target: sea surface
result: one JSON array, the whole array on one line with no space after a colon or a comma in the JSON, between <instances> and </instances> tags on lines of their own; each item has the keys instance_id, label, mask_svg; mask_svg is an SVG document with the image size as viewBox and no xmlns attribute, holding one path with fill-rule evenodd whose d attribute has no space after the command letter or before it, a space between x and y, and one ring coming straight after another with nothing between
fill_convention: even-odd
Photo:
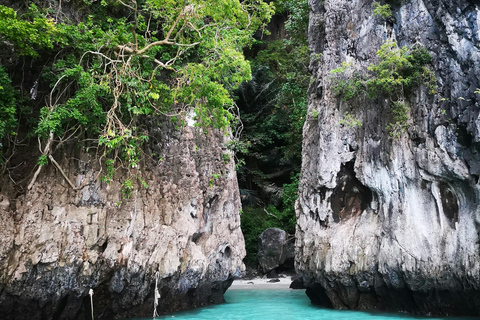
<instances>
[{"instance_id":1,"label":"sea surface","mask_svg":"<svg viewBox=\"0 0 480 320\"><path fill-rule=\"evenodd\" d=\"M303 290L292 290L288 289L276 290L260 290L228 290L225 295L226 302L223 304L201 308L189 311L175 313L157 318L158 319L173 319L177 320L181 319L196 320L226 320L230 319L239 320L314 320L388 320L407 319L411 320L416 319L442 320L446 319L453 320L473 319L471 318L426 318L395 314L375 313L352 311L345 311L325 309L317 307L311 304L310 301ZM151 317L142 319L152 319Z\"/></svg>"}]
</instances>

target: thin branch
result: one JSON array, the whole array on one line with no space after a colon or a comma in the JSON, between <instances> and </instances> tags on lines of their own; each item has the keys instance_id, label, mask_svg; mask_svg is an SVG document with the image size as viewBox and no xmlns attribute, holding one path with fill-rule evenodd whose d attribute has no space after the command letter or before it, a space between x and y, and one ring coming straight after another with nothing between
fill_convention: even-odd
<instances>
[{"instance_id":1,"label":"thin branch","mask_svg":"<svg viewBox=\"0 0 480 320\"><path fill-rule=\"evenodd\" d=\"M77 189L73 183L70 180L60 166L53 157L54 156L50 155L48 157L50 160L57 168L63 176L68 183L72 188L72 189L76 190Z\"/></svg>"},{"instance_id":2,"label":"thin branch","mask_svg":"<svg viewBox=\"0 0 480 320\"><path fill-rule=\"evenodd\" d=\"M47 143L43 151L42 152L41 147L40 138L39 141L39 148L43 155L44 154L45 155L50 152L51 144L53 140L53 132L51 132L48 141L47 139ZM32 179L27 188L27 190L30 190L33 186L43 166L44 165L39 165Z\"/></svg>"},{"instance_id":3,"label":"thin branch","mask_svg":"<svg viewBox=\"0 0 480 320\"><path fill-rule=\"evenodd\" d=\"M135 8L127 4L120 0L118 0L118 2L127 7L133 10L137 10ZM136 4L136 1L135 2Z\"/></svg>"},{"instance_id":4,"label":"thin branch","mask_svg":"<svg viewBox=\"0 0 480 320\"><path fill-rule=\"evenodd\" d=\"M80 65L84 56L89 53L91 54L98 55L110 61L109 62L109 63L118 62L123 62L120 60L114 60L103 54L99 52L90 51L86 51L82 56L79 62L79 66Z\"/></svg>"},{"instance_id":5,"label":"thin branch","mask_svg":"<svg viewBox=\"0 0 480 320\"><path fill-rule=\"evenodd\" d=\"M280 221L281 221L280 218L279 218L275 215L271 213L269 213L264 207L264 210L266 214L275 218Z\"/></svg>"},{"instance_id":6,"label":"thin branch","mask_svg":"<svg viewBox=\"0 0 480 320\"><path fill-rule=\"evenodd\" d=\"M53 106L52 101L53 96L52 96L54 91L56 87L65 76L66 78L66 75L64 75L60 77L55 84L50 93L50 110L53 110Z\"/></svg>"},{"instance_id":7,"label":"thin branch","mask_svg":"<svg viewBox=\"0 0 480 320\"><path fill-rule=\"evenodd\" d=\"M172 45L176 43L169 41L169 39L167 36L164 40L152 42L142 49L137 51L136 53L140 55L141 55L147 51L151 48L155 46L167 44L168 45Z\"/></svg>"}]
</instances>

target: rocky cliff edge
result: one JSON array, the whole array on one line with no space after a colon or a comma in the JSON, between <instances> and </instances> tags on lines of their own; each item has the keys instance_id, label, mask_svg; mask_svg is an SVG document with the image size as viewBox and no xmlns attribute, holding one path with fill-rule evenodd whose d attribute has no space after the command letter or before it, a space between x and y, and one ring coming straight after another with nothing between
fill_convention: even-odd
<instances>
[{"instance_id":1,"label":"rocky cliff edge","mask_svg":"<svg viewBox=\"0 0 480 320\"><path fill-rule=\"evenodd\" d=\"M97 179L99 170L98 163L86 150L72 146L58 149L55 154L68 177L82 188L74 191L51 164L43 171L30 191L22 191L21 186L12 186L8 177L4 177L0 215L0 312L5 319L90 319L90 304L89 289L93 289L94 315L96 319L153 316L155 291L159 293L157 312L160 314L223 301L223 294L235 277L243 273L244 241L240 228L240 201L232 154L225 146L229 139L223 132L211 132L206 134L192 127L177 129L167 121L159 124L154 120L149 126L148 160L142 165L143 176L149 188L136 188L128 199L122 198L121 185L115 181L107 184Z\"/></svg>"},{"instance_id":2,"label":"rocky cliff edge","mask_svg":"<svg viewBox=\"0 0 480 320\"><path fill-rule=\"evenodd\" d=\"M480 310L480 188L479 184L480 166L480 95L474 91L480 87L480 5L478 1L423 0L389 1L378 4L390 4L392 15L385 19L374 15L374 3L369 0L311 0L309 37L312 53L311 66L313 77L309 95L309 117L304 128L303 165L297 209L296 269L309 288L307 292L314 302L340 308L406 311L424 314L449 314L480 315ZM388 40L396 42L400 47L420 45L433 57L431 66L439 82L436 94L429 94L425 85L420 84L404 97L408 108L405 131L393 138L387 129L392 120L392 110L386 103L386 97L357 97L345 102L332 88L332 70L343 66L353 66L360 73L366 74L369 65L378 61L377 51Z\"/></svg>"}]
</instances>

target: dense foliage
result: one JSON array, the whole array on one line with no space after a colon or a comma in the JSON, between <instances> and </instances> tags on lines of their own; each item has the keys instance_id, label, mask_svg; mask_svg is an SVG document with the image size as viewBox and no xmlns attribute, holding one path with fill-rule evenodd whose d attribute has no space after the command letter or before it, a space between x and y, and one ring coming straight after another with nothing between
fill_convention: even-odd
<instances>
[{"instance_id":1,"label":"dense foliage","mask_svg":"<svg viewBox=\"0 0 480 320\"><path fill-rule=\"evenodd\" d=\"M272 205L266 207L258 207L248 206L244 207L241 218L242 231L244 235L247 254L244 261L249 264L255 264L257 260L258 240L260 234L268 228L273 227L279 228L291 234L295 234L296 219L295 215L294 204L297 198L298 188L298 175L297 175L291 184L284 185L283 202L283 210L278 209Z\"/></svg>"},{"instance_id":2,"label":"dense foliage","mask_svg":"<svg viewBox=\"0 0 480 320\"><path fill-rule=\"evenodd\" d=\"M301 165L302 131L307 111L307 91L310 79L308 68L310 58L307 41L307 34L309 7L307 1L291 1L283 0L275 2L276 10L276 25L269 25L272 30L285 30L285 36L280 32L271 36L265 40L259 39L254 47L255 52L251 56L253 79L241 85L238 91L238 104L244 129L240 138L241 147L237 155L240 160L239 181L243 196L242 228L246 242L247 255L246 262L255 263L258 237L267 227L277 227L294 234L296 221L294 206L298 189L298 174Z\"/></svg>"},{"instance_id":3,"label":"dense foliage","mask_svg":"<svg viewBox=\"0 0 480 320\"><path fill-rule=\"evenodd\" d=\"M50 87L42 98L46 102L40 109L32 112L29 120L34 128L27 134L37 136L42 154L38 162L39 169L50 160L55 164L52 154L52 146L57 142L76 141L86 133L90 144L97 150L97 157L105 160L107 167L106 180L111 179L118 168L128 169L125 181L126 194L132 189L140 171L139 165L142 154L142 144L149 137L139 121L141 116L164 114L180 122L190 110L195 110L197 125L202 127L226 128L234 118L230 110L234 104L230 93L242 82L251 78L250 63L244 59L242 50L253 42L252 34L268 21L273 7L260 0L241 1L237 0L132 0L72 1L68 11L61 1L25 1L15 9L0 5L0 40L3 46L13 46L11 53L0 58L5 67L0 69L0 118L6 122L0 129L0 137L12 141L13 128L20 112L19 96L27 106L36 105L27 99L22 83L12 87L8 74L16 65L7 65L9 61L25 61L26 57L43 65L39 79Z\"/></svg>"}]
</instances>

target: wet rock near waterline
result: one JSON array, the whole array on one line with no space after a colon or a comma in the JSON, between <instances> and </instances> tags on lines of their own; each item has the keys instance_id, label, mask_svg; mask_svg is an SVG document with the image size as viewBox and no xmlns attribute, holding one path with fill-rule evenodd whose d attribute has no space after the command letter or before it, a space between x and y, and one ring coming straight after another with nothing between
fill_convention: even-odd
<instances>
[{"instance_id":1,"label":"wet rock near waterline","mask_svg":"<svg viewBox=\"0 0 480 320\"><path fill-rule=\"evenodd\" d=\"M223 302L223 295L235 277L243 275L244 242L240 227L240 200L233 161L225 162L224 154L230 152L224 147L229 138L222 132L199 133L187 126L178 131L168 121L159 126L160 120L149 125L151 138L145 152L162 156L161 162L156 156L142 166L143 176L149 189L139 187L128 199L122 198L120 184L116 178L109 184L96 180L98 162L87 153L69 154L79 150L73 147L58 150L55 157L71 180L80 185L87 179L86 186L78 191L73 190L65 183L61 174L52 166L45 167L31 191L18 195L11 189L7 178L1 183L0 212L0 312L5 319L90 319L90 304L89 289L93 288L94 314L96 319L115 319L153 316L155 283L160 294L157 311L161 314L210 304ZM221 175L211 183L213 173Z\"/></svg>"},{"instance_id":2,"label":"wet rock near waterline","mask_svg":"<svg viewBox=\"0 0 480 320\"><path fill-rule=\"evenodd\" d=\"M292 276L292 281L289 288L292 289L306 289L305 285L303 284L303 280L299 277L298 276L294 276L293 278Z\"/></svg>"},{"instance_id":3,"label":"wet rock near waterline","mask_svg":"<svg viewBox=\"0 0 480 320\"><path fill-rule=\"evenodd\" d=\"M309 116L304 127L303 160L298 200L296 206L298 224L296 234L296 270L307 287L307 292L314 302L325 305L327 300L336 308L386 310L435 315L480 315L480 207L480 193L479 178L480 148L479 95L474 92L480 85L480 40L479 31L480 4L476 1L425 1L391 2L392 16L386 20L373 15L372 1L314 0L311 4L309 39L313 58L311 64L313 79L309 92ZM407 129L394 139L387 128L392 119L388 95L374 99L358 96L348 102L332 91L332 71L347 63L347 67L354 68L359 76L366 74L369 65L378 61L376 53L389 38L401 46L423 46L432 56L432 69L438 79L437 94L428 94L428 89L420 84L403 97L408 108ZM358 119L362 126L346 124L347 114Z\"/></svg>"},{"instance_id":4,"label":"wet rock near waterline","mask_svg":"<svg viewBox=\"0 0 480 320\"><path fill-rule=\"evenodd\" d=\"M260 234L258 242L258 252L257 256L259 264L266 275L270 278L274 278L278 277L277 268L289 269L289 263L293 263L294 253L294 242L292 237L285 231L277 228L269 228Z\"/></svg>"}]
</instances>

